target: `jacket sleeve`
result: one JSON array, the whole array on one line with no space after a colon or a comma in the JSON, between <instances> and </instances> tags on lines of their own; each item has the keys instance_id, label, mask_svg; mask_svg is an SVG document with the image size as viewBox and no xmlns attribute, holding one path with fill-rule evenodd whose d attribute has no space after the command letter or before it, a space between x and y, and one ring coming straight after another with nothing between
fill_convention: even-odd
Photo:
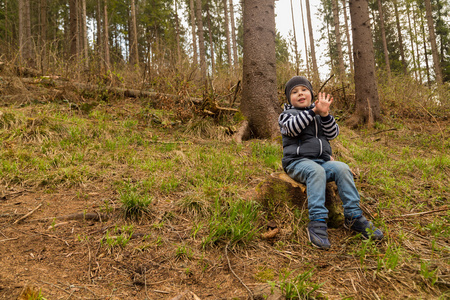
<instances>
[{"instance_id":1,"label":"jacket sleeve","mask_svg":"<svg viewBox=\"0 0 450 300\"><path fill-rule=\"evenodd\" d=\"M321 117L323 133L328 140L331 140L335 138L339 135L339 127L334 118L331 114L326 117Z\"/></svg>"},{"instance_id":2,"label":"jacket sleeve","mask_svg":"<svg viewBox=\"0 0 450 300\"><path fill-rule=\"evenodd\" d=\"M312 110L303 110L298 113L298 115L294 115L288 112L284 112L280 114L278 121L281 133L281 134L289 136L297 136L313 121L315 114Z\"/></svg>"}]
</instances>

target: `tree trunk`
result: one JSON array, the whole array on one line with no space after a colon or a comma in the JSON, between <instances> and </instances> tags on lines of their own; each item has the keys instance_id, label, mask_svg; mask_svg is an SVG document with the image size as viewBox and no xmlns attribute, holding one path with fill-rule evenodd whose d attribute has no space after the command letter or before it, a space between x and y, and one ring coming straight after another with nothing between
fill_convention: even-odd
<instances>
[{"instance_id":1,"label":"tree trunk","mask_svg":"<svg viewBox=\"0 0 450 300\"><path fill-rule=\"evenodd\" d=\"M70 33L69 37L70 41L70 59L72 60L76 58L78 53L78 36L79 38L77 22L78 18L78 9L77 0L69 0L69 4L70 14L69 16L70 20Z\"/></svg>"},{"instance_id":2,"label":"tree trunk","mask_svg":"<svg viewBox=\"0 0 450 300\"><path fill-rule=\"evenodd\" d=\"M41 0L40 3L40 36L39 40L40 48L40 69L43 74L46 68L46 61L47 53L46 49L47 33L47 0Z\"/></svg>"},{"instance_id":3,"label":"tree trunk","mask_svg":"<svg viewBox=\"0 0 450 300\"><path fill-rule=\"evenodd\" d=\"M109 28L107 6L107 0L104 0L103 11L103 36L102 41L103 39L103 44L104 60L105 68L108 72L110 69L110 62L109 41Z\"/></svg>"},{"instance_id":4,"label":"tree trunk","mask_svg":"<svg viewBox=\"0 0 450 300\"><path fill-rule=\"evenodd\" d=\"M413 21L414 35L416 39L416 44L415 42L416 47L417 61L417 69L419 77L419 83L423 84L422 83L422 71L420 59L421 58L421 54L419 48L419 35L417 31L416 12L417 14L415 7L413 3L412 9Z\"/></svg>"},{"instance_id":5,"label":"tree trunk","mask_svg":"<svg viewBox=\"0 0 450 300\"><path fill-rule=\"evenodd\" d=\"M190 0L190 15L192 36L193 50L193 62L194 66L198 64L198 60L197 41L196 29L195 20L195 11L194 0Z\"/></svg>"},{"instance_id":6,"label":"tree trunk","mask_svg":"<svg viewBox=\"0 0 450 300\"><path fill-rule=\"evenodd\" d=\"M34 67L35 65L33 41L32 42L31 25L31 14L30 9L31 1L29 0L25 0L25 16L24 20L25 30L25 48L27 64L30 67Z\"/></svg>"},{"instance_id":7,"label":"tree trunk","mask_svg":"<svg viewBox=\"0 0 450 300\"><path fill-rule=\"evenodd\" d=\"M339 9L338 0L332 0L333 10L333 14L335 33L336 43L338 54L338 61L339 59L338 68L338 77L341 81L344 77L345 73L345 69L343 57L341 38L339 22L339 15L338 11Z\"/></svg>"},{"instance_id":8,"label":"tree trunk","mask_svg":"<svg viewBox=\"0 0 450 300\"><path fill-rule=\"evenodd\" d=\"M399 48L401 57L403 73L406 75L407 73L407 67L404 50L402 33L401 29L400 20L398 9L398 7L397 0L393 0L395 14L396 20L397 32L399 40Z\"/></svg>"},{"instance_id":9,"label":"tree trunk","mask_svg":"<svg viewBox=\"0 0 450 300\"><path fill-rule=\"evenodd\" d=\"M85 68L87 69L89 64L89 60L88 51L89 47L87 34L86 15L86 0L81 0L81 20L80 24L81 28L81 43L82 47L84 63Z\"/></svg>"},{"instance_id":10,"label":"tree trunk","mask_svg":"<svg viewBox=\"0 0 450 300\"><path fill-rule=\"evenodd\" d=\"M368 8L368 4L366 0L349 0L353 39L353 50L355 69L355 92L356 104L355 111L348 123L351 127L355 127L359 125L366 124L373 127L374 122L381 120L379 98L375 73L375 64L373 42Z\"/></svg>"},{"instance_id":11,"label":"tree trunk","mask_svg":"<svg viewBox=\"0 0 450 300\"><path fill-rule=\"evenodd\" d=\"M293 4L292 5L292 0L290 0L291 10L292 25L294 38L294 43L295 61L296 71L296 75L299 75L299 60L297 43L295 27Z\"/></svg>"},{"instance_id":12,"label":"tree trunk","mask_svg":"<svg viewBox=\"0 0 450 300\"><path fill-rule=\"evenodd\" d=\"M411 22L410 15L409 4L410 6L409 2L407 2L406 7L407 11L407 15L409 30L411 45L411 50L413 62L413 68L415 76L416 81L418 77L417 75L417 71L416 58L414 47L414 40Z\"/></svg>"},{"instance_id":13,"label":"tree trunk","mask_svg":"<svg viewBox=\"0 0 450 300\"><path fill-rule=\"evenodd\" d=\"M304 16L303 9L302 0L300 0L300 4L302 20L303 34L304 38L305 50L305 63L307 71L307 74L308 78L311 78L311 74L309 62L308 48L307 45L307 38L305 29Z\"/></svg>"},{"instance_id":14,"label":"tree trunk","mask_svg":"<svg viewBox=\"0 0 450 300\"><path fill-rule=\"evenodd\" d=\"M230 13L231 29L231 33L233 52L233 61L234 65L237 65L238 63L237 40L236 42L236 31L234 13L234 9L233 0L230 0L229 4L230 6Z\"/></svg>"},{"instance_id":15,"label":"tree trunk","mask_svg":"<svg viewBox=\"0 0 450 300\"><path fill-rule=\"evenodd\" d=\"M435 71L436 81L438 85L442 85L443 83L443 79L442 72L440 67L438 49L437 50L436 38L432 13L431 1L429 0L425 0L426 14L427 21L428 25L429 35L429 39L431 46L433 61Z\"/></svg>"},{"instance_id":16,"label":"tree trunk","mask_svg":"<svg viewBox=\"0 0 450 300\"><path fill-rule=\"evenodd\" d=\"M180 35L180 28L179 21L177 4L177 0L174 0L175 13L176 23L176 34L177 52L177 63L180 63L181 61L181 54Z\"/></svg>"},{"instance_id":17,"label":"tree trunk","mask_svg":"<svg viewBox=\"0 0 450 300\"><path fill-rule=\"evenodd\" d=\"M102 44L103 46L102 39L102 18L101 0L99 0L97 1L96 20L96 33L97 39L96 44L97 56L100 57L98 58L103 57Z\"/></svg>"},{"instance_id":18,"label":"tree trunk","mask_svg":"<svg viewBox=\"0 0 450 300\"><path fill-rule=\"evenodd\" d=\"M427 40L426 37L425 31L424 20L423 15L421 14L420 22L421 24L421 30L424 48L425 58L426 69L427 83L428 86L431 86L430 71L428 60Z\"/></svg>"},{"instance_id":19,"label":"tree trunk","mask_svg":"<svg viewBox=\"0 0 450 300\"><path fill-rule=\"evenodd\" d=\"M231 43L229 26L229 22L228 11L227 0L222 0L223 7L224 11L225 31L226 42L227 52L227 59L228 65L230 68L232 64L231 51Z\"/></svg>"},{"instance_id":20,"label":"tree trunk","mask_svg":"<svg viewBox=\"0 0 450 300\"><path fill-rule=\"evenodd\" d=\"M309 32L310 46L310 50L313 68L313 78L312 82L314 87L318 88L320 84L320 80L318 68L316 59L314 41L312 24L311 20L310 5L309 0L305 0L306 9L307 13L307 19Z\"/></svg>"},{"instance_id":21,"label":"tree trunk","mask_svg":"<svg viewBox=\"0 0 450 300\"><path fill-rule=\"evenodd\" d=\"M384 24L383 9L381 0L378 0L378 7L380 22L380 28L382 37L383 49L384 54L386 71L388 76L388 80L390 81L391 73L389 57L389 52L388 52L386 36Z\"/></svg>"},{"instance_id":22,"label":"tree trunk","mask_svg":"<svg viewBox=\"0 0 450 300\"><path fill-rule=\"evenodd\" d=\"M243 86L241 106L241 111L247 118L251 130L254 136L258 138L273 138L280 135L277 121L280 111L277 99L276 72L275 25L274 0L244 0L243 7L244 54L243 65Z\"/></svg>"},{"instance_id":23,"label":"tree trunk","mask_svg":"<svg viewBox=\"0 0 450 300\"><path fill-rule=\"evenodd\" d=\"M196 10L197 28L197 32L199 40L199 49L200 63L201 75L202 83L206 83L206 52L204 38L204 33L202 15L202 0L196 0Z\"/></svg>"},{"instance_id":24,"label":"tree trunk","mask_svg":"<svg viewBox=\"0 0 450 300\"><path fill-rule=\"evenodd\" d=\"M342 0L343 10L345 26L345 32L346 34L349 62L352 78L354 75L354 66L352 54L352 46L350 38L350 33L348 23L347 11L346 6L346 1L344 0Z\"/></svg>"},{"instance_id":25,"label":"tree trunk","mask_svg":"<svg viewBox=\"0 0 450 300\"><path fill-rule=\"evenodd\" d=\"M131 14L131 18L130 39L130 64L134 66L138 64L139 62L138 46L137 31L136 10L135 0L131 0L131 8L130 10Z\"/></svg>"},{"instance_id":26,"label":"tree trunk","mask_svg":"<svg viewBox=\"0 0 450 300\"><path fill-rule=\"evenodd\" d=\"M211 63L211 68L213 74L215 70L215 61L214 46L212 36L212 31L211 18L210 14L209 3L208 2L206 3L207 17L208 28L209 38L210 47Z\"/></svg>"},{"instance_id":27,"label":"tree trunk","mask_svg":"<svg viewBox=\"0 0 450 300\"><path fill-rule=\"evenodd\" d=\"M24 56L25 34L24 16L25 8L25 0L18 0L18 27L19 55L19 60L22 65L25 54Z\"/></svg>"}]
</instances>

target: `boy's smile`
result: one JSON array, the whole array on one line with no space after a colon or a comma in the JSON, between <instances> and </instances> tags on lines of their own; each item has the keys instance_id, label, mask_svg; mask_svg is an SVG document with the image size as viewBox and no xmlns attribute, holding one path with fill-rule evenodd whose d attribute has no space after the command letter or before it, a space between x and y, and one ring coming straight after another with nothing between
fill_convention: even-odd
<instances>
[{"instance_id":1,"label":"boy's smile","mask_svg":"<svg viewBox=\"0 0 450 300\"><path fill-rule=\"evenodd\" d=\"M303 86L300 85L295 87L291 90L290 101L293 106L299 108L305 108L311 106L311 97L312 99L311 93L307 87Z\"/></svg>"}]
</instances>

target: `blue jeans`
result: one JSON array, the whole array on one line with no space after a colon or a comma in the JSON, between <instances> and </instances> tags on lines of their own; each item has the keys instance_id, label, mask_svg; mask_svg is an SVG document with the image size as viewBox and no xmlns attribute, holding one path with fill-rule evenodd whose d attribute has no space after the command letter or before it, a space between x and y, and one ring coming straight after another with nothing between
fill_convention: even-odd
<instances>
[{"instance_id":1,"label":"blue jeans","mask_svg":"<svg viewBox=\"0 0 450 300\"><path fill-rule=\"evenodd\" d=\"M337 161L326 161L319 159L308 159L304 158L294 162L287 166L286 171L289 176L296 181L305 184L307 188L309 220L328 219L328 211L325 205L326 183L334 180L338 188L339 195L343 203L344 212L344 216L348 218L363 214L359 206L360 198L353 179L353 175L347 164Z\"/></svg>"}]
</instances>

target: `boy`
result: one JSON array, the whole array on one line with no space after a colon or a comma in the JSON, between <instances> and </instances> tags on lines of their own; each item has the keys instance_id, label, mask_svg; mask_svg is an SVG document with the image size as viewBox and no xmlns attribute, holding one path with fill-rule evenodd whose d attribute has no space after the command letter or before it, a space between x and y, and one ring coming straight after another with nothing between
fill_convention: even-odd
<instances>
[{"instance_id":1,"label":"boy","mask_svg":"<svg viewBox=\"0 0 450 300\"><path fill-rule=\"evenodd\" d=\"M285 88L286 97L288 102L279 117L279 124L283 140L283 154L282 165L287 174L296 181L306 184L307 189L309 217L310 221L307 227L308 237L313 246L322 249L330 249L330 243L328 239L326 219L328 218L328 211L325 206L325 198L326 182L335 181L343 204L346 227L362 234L365 239L371 237L376 240L383 239L383 233L364 217L359 206L360 197L353 181L353 175L348 166L344 163L333 160L331 147L329 141L338 136L339 128L333 117L328 112L333 99L329 94L319 93L318 98L313 104L314 96L311 83L305 77L295 76L288 81Z\"/></svg>"}]
</instances>

